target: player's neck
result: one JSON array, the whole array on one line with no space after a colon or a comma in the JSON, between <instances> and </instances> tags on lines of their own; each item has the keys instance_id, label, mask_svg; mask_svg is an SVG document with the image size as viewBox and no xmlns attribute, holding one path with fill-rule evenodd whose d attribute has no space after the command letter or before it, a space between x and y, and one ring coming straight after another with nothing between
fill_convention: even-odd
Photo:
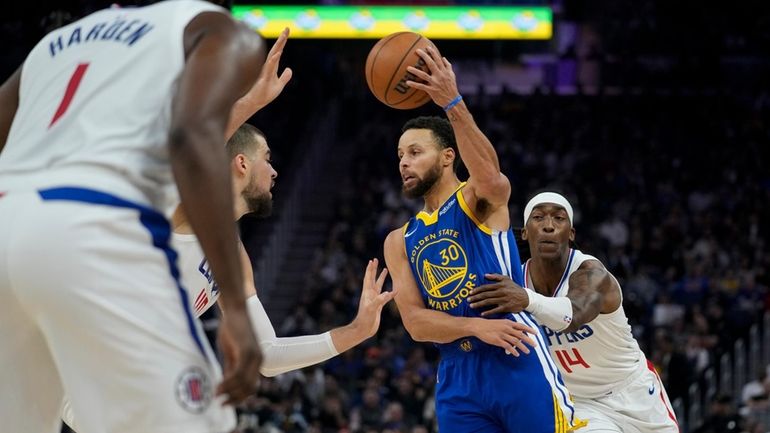
<instances>
[{"instance_id":1,"label":"player's neck","mask_svg":"<svg viewBox=\"0 0 770 433\"><path fill-rule=\"evenodd\" d=\"M234 219L236 222L242 217L246 214L248 213L247 206L243 201L244 200L238 200L238 198L235 202L234 209Z\"/></svg>"},{"instance_id":2,"label":"player's neck","mask_svg":"<svg viewBox=\"0 0 770 433\"><path fill-rule=\"evenodd\" d=\"M553 294L560 282L567 266L569 259L569 254L562 254L554 258L545 258L541 256L533 256L529 265L529 273L532 280L532 284L537 292L549 296Z\"/></svg>"},{"instance_id":3,"label":"player's neck","mask_svg":"<svg viewBox=\"0 0 770 433\"><path fill-rule=\"evenodd\" d=\"M461 182L457 179L456 175L453 174L449 176L442 176L427 193L423 196L424 200L424 211L430 213L434 212L437 209L452 196L459 186Z\"/></svg>"}]
</instances>

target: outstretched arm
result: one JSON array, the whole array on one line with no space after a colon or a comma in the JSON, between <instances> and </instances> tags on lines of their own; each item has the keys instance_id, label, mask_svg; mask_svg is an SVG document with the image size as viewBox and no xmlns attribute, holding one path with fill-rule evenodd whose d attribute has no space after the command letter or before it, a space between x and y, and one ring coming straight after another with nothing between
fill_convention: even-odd
<instances>
[{"instance_id":1,"label":"outstretched arm","mask_svg":"<svg viewBox=\"0 0 770 433\"><path fill-rule=\"evenodd\" d=\"M474 288L469 299L472 308L486 309L481 315L488 315L507 312L516 313L525 310L533 314L538 322L557 332L573 332L581 326L593 320L601 313L607 314L619 309L621 302L620 289L615 280L599 261L587 260L581 264L580 268L571 275L569 281L569 291L566 297L552 297L542 295L532 290L524 289L506 276L497 274L489 274L485 276L491 283Z\"/></svg>"},{"instance_id":2,"label":"outstretched arm","mask_svg":"<svg viewBox=\"0 0 770 433\"><path fill-rule=\"evenodd\" d=\"M19 91L21 75L21 67L19 67L10 78L7 79L0 87L0 152L2 152L7 140L11 125L18 107L19 101Z\"/></svg>"},{"instance_id":3,"label":"outstretched arm","mask_svg":"<svg viewBox=\"0 0 770 433\"><path fill-rule=\"evenodd\" d=\"M495 150L491 143L476 124L464 101L456 99L460 96L452 66L446 58L442 57L434 47L427 47L425 51L417 50L418 55L424 60L430 73L409 66L408 71L424 82L407 81L407 85L427 92L435 103L444 109L453 128L460 155L470 175L465 192L470 192L471 197L464 197L471 202L480 202L476 207L482 220L497 208L506 206L511 192L509 179L501 172L499 161Z\"/></svg>"},{"instance_id":4,"label":"outstretched arm","mask_svg":"<svg viewBox=\"0 0 770 433\"><path fill-rule=\"evenodd\" d=\"M293 73L290 68L285 68L282 73L278 76L279 63L289 35L289 29L285 28L281 33L267 55L267 59L261 69L259 77L249 92L238 100L234 105L231 111L225 135L226 140L230 138L240 126L256 113L269 104L280 95L287 83L291 80Z\"/></svg>"},{"instance_id":5,"label":"outstretched arm","mask_svg":"<svg viewBox=\"0 0 770 433\"><path fill-rule=\"evenodd\" d=\"M529 354L529 350L524 343L534 347L535 343L528 335L538 332L522 324L505 319L490 319L458 317L442 312L426 308L421 298L418 288L409 268L405 252L403 236L400 229L390 233L386 239L384 248L386 262L391 274L394 288L399 292L395 298L405 329L415 341L428 341L438 343L449 343L464 337L474 336L489 344L500 347L517 356L519 350Z\"/></svg>"},{"instance_id":6,"label":"outstretched arm","mask_svg":"<svg viewBox=\"0 0 770 433\"><path fill-rule=\"evenodd\" d=\"M383 270L377 278L378 260L370 260L365 271L362 293L357 316L351 323L321 334L292 337L277 337L273 326L262 304L257 296L253 280L253 273L247 253L241 244L240 249L244 272L245 287L248 308L264 358L260 373L269 377L320 363L348 350L376 334L379 327L381 312L385 304L393 298L395 292L381 292L388 270Z\"/></svg>"}]
</instances>

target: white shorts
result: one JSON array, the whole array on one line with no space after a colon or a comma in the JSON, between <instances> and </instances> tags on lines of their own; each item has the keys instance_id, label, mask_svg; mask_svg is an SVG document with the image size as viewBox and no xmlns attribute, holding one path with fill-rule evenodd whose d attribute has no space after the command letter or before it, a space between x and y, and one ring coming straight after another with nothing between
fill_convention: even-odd
<instances>
[{"instance_id":1,"label":"white shorts","mask_svg":"<svg viewBox=\"0 0 770 433\"><path fill-rule=\"evenodd\" d=\"M647 361L647 368L639 372L636 377L621 389L608 395L590 399L573 396L577 417L589 422L587 426L576 431L580 433L679 433L679 428L672 407L662 383L653 366Z\"/></svg>"},{"instance_id":2,"label":"white shorts","mask_svg":"<svg viewBox=\"0 0 770 433\"><path fill-rule=\"evenodd\" d=\"M177 283L176 254L169 246L169 224L160 213L106 194L72 187L35 192L12 192L0 197L0 382L0 417L4 430L16 433L54 433L59 431L61 403L65 392L69 397L79 433L159 433L172 432L215 433L232 431L236 423L233 409L223 407L212 395L222 376L197 320L193 319L184 289Z\"/></svg>"}]
</instances>

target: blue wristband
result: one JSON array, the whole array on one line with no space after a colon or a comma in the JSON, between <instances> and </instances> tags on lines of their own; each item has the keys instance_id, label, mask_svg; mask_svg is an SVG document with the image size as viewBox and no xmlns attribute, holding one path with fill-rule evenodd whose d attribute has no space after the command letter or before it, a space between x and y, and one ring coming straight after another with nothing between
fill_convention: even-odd
<instances>
[{"instance_id":1,"label":"blue wristband","mask_svg":"<svg viewBox=\"0 0 770 433\"><path fill-rule=\"evenodd\" d=\"M463 99L461 95L458 95L447 105L442 109L446 112L458 104Z\"/></svg>"}]
</instances>

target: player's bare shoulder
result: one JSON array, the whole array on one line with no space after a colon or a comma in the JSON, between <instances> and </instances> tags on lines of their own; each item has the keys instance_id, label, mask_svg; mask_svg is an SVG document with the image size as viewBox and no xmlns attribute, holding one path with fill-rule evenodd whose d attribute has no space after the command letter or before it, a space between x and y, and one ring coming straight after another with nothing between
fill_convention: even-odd
<instances>
[{"instance_id":1,"label":"player's bare shoulder","mask_svg":"<svg viewBox=\"0 0 770 433\"><path fill-rule=\"evenodd\" d=\"M492 229L503 231L510 229L510 217L508 207L496 201L485 196L483 190L479 191L475 182L470 178L460 192L464 201L476 219ZM511 187L508 179L504 174L500 173L500 183L499 188L507 191L509 197Z\"/></svg>"},{"instance_id":2,"label":"player's bare shoulder","mask_svg":"<svg viewBox=\"0 0 770 433\"><path fill-rule=\"evenodd\" d=\"M401 258L406 259L405 246L405 242L404 238L405 234L405 227L400 227L391 231L386 238L384 244L384 254L389 267L394 266L390 262L393 260Z\"/></svg>"},{"instance_id":3,"label":"player's bare shoulder","mask_svg":"<svg viewBox=\"0 0 770 433\"><path fill-rule=\"evenodd\" d=\"M265 45L264 41L259 34L249 28L243 23L234 19L229 13L222 12L216 11L205 11L196 16L188 25L185 30L185 51L188 53L197 43L202 37L216 35L228 41L227 46L234 50L238 50L243 56L260 56L264 57L265 49Z\"/></svg>"}]
</instances>

